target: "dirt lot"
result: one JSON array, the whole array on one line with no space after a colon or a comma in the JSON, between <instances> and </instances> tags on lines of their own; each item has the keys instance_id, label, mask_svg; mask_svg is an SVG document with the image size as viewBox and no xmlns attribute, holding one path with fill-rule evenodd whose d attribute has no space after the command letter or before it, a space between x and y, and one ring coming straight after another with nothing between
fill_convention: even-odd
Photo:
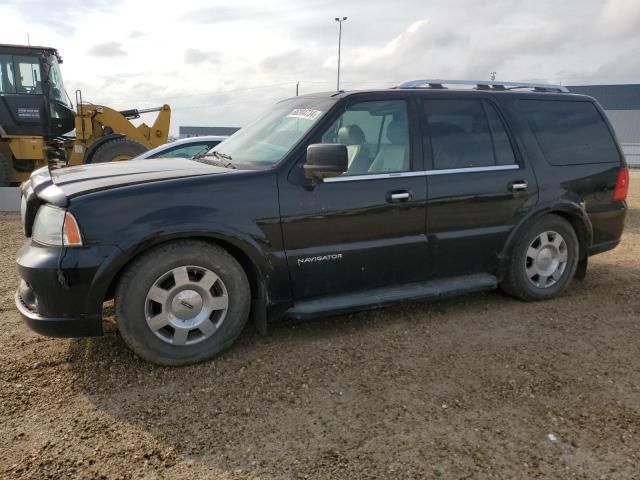
<instances>
[{"instance_id":1,"label":"dirt lot","mask_svg":"<svg viewBox=\"0 0 640 480\"><path fill-rule=\"evenodd\" d=\"M12 296L16 283L14 256L22 240L16 216L0 216L0 307L3 313L0 334L0 478L147 478L152 479L341 478L640 478L640 175L634 175L627 227L622 245L617 250L593 258L586 281L573 286L563 298L545 303L526 304L496 293L479 294L435 303L424 302L313 322L285 322L274 326L270 336L261 339L250 328L231 351L212 362L181 369L160 368L143 363L125 348L110 317L103 339L49 339L28 331L14 311Z\"/></svg>"}]
</instances>

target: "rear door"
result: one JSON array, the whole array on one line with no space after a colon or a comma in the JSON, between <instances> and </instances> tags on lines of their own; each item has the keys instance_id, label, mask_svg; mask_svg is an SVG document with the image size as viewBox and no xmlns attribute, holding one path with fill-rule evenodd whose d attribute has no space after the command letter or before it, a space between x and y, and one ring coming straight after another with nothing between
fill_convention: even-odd
<instances>
[{"instance_id":1,"label":"rear door","mask_svg":"<svg viewBox=\"0 0 640 480\"><path fill-rule=\"evenodd\" d=\"M488 97L471 94L466 95L423 97L422 103L423 125L428 134L426 153L428 191L427 226L434 276L441 277L484 272L495 273L498 265L498 257L504 246L510 232L519 219L536 204L538 196L536 179L530 165L526 164L498 106Z\"/></svg>"}]
</instances>

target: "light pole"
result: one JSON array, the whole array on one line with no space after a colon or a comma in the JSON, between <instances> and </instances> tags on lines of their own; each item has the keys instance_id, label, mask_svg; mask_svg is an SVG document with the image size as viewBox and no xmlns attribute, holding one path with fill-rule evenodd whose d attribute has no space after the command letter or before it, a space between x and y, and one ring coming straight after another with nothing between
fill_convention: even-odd
<instances>
[{"instance_id":1,"label":"light pole","mask_svg":"<svg viewBox=\"0 0 640 480\"><path fill-rule=\"evenodd\" d=\"M338 52L338 58L337 81L337 91L341 90L340 89L340 71L341 49L341 40L342 22L346 21L348 17L336 17L335 19L339 24L339 29Z\"/></svg>"}]
</instances>

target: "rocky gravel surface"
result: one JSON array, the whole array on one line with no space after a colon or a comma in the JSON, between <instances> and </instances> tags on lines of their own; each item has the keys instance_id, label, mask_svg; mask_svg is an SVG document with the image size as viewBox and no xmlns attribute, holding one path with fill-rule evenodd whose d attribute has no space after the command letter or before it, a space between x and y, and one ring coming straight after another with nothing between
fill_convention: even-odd
<instances>
[{"instance_id":1,"label":"rocky gravel surface","mask_svg":"<svg viewBox=\"0 0 640 480\"><path fill-rule=\"evenodd\" d=\"M634 173L628 221L623 243L618 249L592 258L586 281L576 284L560 299L539 303L522 303L495 291L436 302L420 302L311 322L281 322L272 326L269 337L260 337L249 327L232 350L213 361L186 368L161 368L141 362L124 345L115 328L112 305L106 305L105 337L84 339L56 339L37 336L24 326L12 306L17 281L13 257L23 241L17 216L0 214L0 314L0 479L45 479L248 479L462 478L640 479L640 177Z\"/></svg>"}]
</instances>

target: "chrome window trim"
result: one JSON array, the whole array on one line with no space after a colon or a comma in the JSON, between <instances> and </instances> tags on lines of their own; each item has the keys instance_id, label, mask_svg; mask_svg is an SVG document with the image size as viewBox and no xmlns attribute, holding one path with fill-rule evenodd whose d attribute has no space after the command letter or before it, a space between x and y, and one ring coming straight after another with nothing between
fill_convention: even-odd
<instances>
[{"instance_id":1,"label":"chrome window trim","mask_svg":"<svg viewBox=\"0 0 640 480\"><path fill-rule=\"evenodd\" d=\"M425 176L453 174L486 172L497 171L516 170L521 167L515 163L511 165L501 165L478 167L474 167L432 170L387 173L379 174L372 174L345 176L331 177L324 179L324 183L348 182L351 181L383 179L390 178L416 177Z\"/></svg>"},{"instance_id":2,"label":"chrome window trim","mask_svg":"<svg viewBox=\"0 0 640 480\"><path fill-rule=\"evenodd\" d=\"M443 169L426 171L426 175L437 175L448 174L465 173L484 172L493 171L516 170L520 168L518 164L511 164L507 165L499 165L479 167L456 168L452 169Z\"/></svg>"}]
</instances>

